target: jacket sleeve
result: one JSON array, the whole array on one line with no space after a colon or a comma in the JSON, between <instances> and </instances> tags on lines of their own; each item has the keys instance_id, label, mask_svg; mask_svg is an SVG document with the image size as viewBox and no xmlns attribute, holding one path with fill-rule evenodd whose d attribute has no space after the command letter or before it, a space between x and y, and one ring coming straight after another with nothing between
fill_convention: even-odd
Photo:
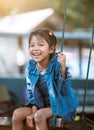
<instances>
[{"instance_id":1,"label":"jacket sleeve","mask_svg":"<svg viewBox=\"0 0 94 130\"><path fill-rule=\"evenodd\" d=\"M56 67L55 70L56 68L55 75L56 83L58 88L60 92L63 96L66 96L69 92L70 87L72 87L70 77L71 79L71 76L69 72L68 67L66 67L66 79L63 79L62 73L60 68L60 64L58 63L57 63Z\"/></svg>"},{"instance_id":2,"label":"jacket sleeve","mask_svg":"<svg viewBox=\"0 0 94 130\"><path fill-rule=\"evenodd\" d=\"M29 97L29 101L24 105L30 105L31 104L32 105L36 105L35 99L34 99L32 86L30 80L28 76L28 73L26 69L26 79L27 89Z\"/></svg>"}]
</instances>

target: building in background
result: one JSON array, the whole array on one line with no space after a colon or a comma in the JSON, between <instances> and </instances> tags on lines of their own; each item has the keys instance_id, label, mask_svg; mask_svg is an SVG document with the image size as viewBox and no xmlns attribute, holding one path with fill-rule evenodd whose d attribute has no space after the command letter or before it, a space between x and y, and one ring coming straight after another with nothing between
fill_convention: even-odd
<instances>
[{"instance_id":1,"label":"building in background","mask_svg":"<svg viewBox=\"0 0 94 130\"><path fill-rule=\"evenodd\" d=\"M38 10L30 12L28 12L20 14L16 14L4 17L0 19L0 44L2 45L0 48L0 75L12 75L16 76L20 74L24 74L25 66L27 63L29 57L28 52L28 36L31 31L35 29L42 28L47 28L53 31L54 31L55 34L58 40L57 52L58 51L60 51L61 44L62 42L62 32L63 22L52 8L48 8L46 9ZM74 78L75 77L86 77L87 66L88 60L89 50L88 50L90 42L91 36L91 32L84 32L82 31L78 32L74 32L67 27L66 26L65 35L64 52L66 55L68 60L67 64ZM94 78L93 74L94 72L93 66L94 62L93 56L94 54L94 50L92 54L92 59L90 73L90 77L93 78Z\"/></svg>"}]
</instances>

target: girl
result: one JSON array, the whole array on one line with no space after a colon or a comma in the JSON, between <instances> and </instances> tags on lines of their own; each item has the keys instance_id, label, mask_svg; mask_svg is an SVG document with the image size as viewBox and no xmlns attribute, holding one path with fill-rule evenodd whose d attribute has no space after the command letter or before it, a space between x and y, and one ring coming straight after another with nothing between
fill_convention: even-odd
<instances>
[{"instance_id":1,"label":"girl","mask_svg":"<svg viewBox=\"0 0 94 130\"><path fill-rule=\"evenodd\" d=\"M78 105L78 103L74 92L71 85L70 78L68 71L66 67L66 57L62 52L58 53L55 52L56 48L57 41L56 38L52 32L48 30L37 30L32 32L31 33L29 39L29 53L31 58L30 59L28 64L26 68L26 72L27 88L28 91L30 96L29 100L26 104L26 107L16 109L13 114L12 121L12 130L23 130L24 128L24 121L26 118L26 122L29 127L36 127L36 130L48 130L47 125L47 119L51 117L53 116L51 115L57 115L57 114L66 120L72 121L75 117L76 109ZM59 111L58 108L58 88L60 92L59 95Z\"/></svg>"}]
</instances>

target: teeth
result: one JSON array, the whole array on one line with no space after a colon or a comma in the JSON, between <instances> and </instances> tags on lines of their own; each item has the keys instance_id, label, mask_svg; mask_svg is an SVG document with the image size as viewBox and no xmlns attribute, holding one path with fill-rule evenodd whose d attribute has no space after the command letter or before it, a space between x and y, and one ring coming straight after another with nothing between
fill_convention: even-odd
<instances>
[{"instance_id":1,"label":"teeth","mask_svg":"<svg viewBox=\"0 0 94 130\"><path fill-rule=\"evenodd\" d=\"M33 55L38 56L40 54L35 54Z\"/></svg>"},{"instance_id":2,"label":"teeth","mask_svg":"<svg viewBox=\"0 0 94 130\"><path fill-rule=\"evenodd\" d=\"M35 56L38 56L42 53L38 52L33 52L34 57Z\"/></svg>"},{"instance_id":3,"label":"teeth","mask_svg":"<svg viewBox=\"0 0 94 130\"><path fill-rule=\"evenodd\" d=\"M34 54L35 56L39 56L41 54Z\"/></svg>"}]
</instances>

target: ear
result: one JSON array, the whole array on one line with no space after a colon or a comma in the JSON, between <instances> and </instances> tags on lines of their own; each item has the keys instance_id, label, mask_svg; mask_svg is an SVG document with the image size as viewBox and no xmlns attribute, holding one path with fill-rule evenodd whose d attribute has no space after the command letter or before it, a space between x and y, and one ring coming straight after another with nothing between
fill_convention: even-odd
<instances>
[{"instance_id":1,"label":"ear","mask_svg":"<svg viewBox=\"0 0 94 130\"><path fill-rule=\"evenodd\" d=\"M51 46L49 52L50 50L50 54L52 54L55 50L55 46Z\"/></svg>"}]
</instances>

